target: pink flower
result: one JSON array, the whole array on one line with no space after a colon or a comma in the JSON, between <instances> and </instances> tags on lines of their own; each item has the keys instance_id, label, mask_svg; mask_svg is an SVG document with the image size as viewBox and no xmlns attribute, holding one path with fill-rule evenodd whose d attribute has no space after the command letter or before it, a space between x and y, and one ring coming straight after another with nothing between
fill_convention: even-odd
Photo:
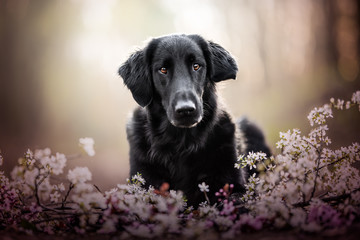
<instances>
[{"instance_id":1,"label":"pink flower","mask_svg":"<svg viewBox=\"0 0 360 240\"><path fill-rule=\"evenodd\" d=\"M343 226L345 222L340 213L330 206L326 204L318 204L320 205L316 205L312 206L309 212L308 217L308 222L315 222L320 225L324 226L326 228L335 228Z\"/></svg>"}]
</instances>

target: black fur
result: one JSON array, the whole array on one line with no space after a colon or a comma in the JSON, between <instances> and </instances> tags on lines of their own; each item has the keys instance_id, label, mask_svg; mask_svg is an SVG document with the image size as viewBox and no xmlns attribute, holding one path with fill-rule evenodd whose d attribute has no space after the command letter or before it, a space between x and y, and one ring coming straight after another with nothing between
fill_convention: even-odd
<instances>
[{"instance_id":1,"label":"black fur","mask_svg":"<svg viewBox=\"0 0 360 240\"><path fill-rule=\"evenodd\" d=\"M215 87L216 82L236 77L237 67L235 60L226 50L219 45L205 40L197 35L172 35L154 39L143 49L136 52L120 67L119 72L125 84L131 91L134 98L142 108L136 108L127 127L127 133L130 146L130 176L140 172L149 185L159 188L163 182L169 183L171 189L182 190L186 196L190 205L195 205L205 200L204 194L199 191L198 184L204 182L210 186L209 198L213 203L216 199L214 193L228 183L233 183L237 192L244 192L245 175L242 171L234 168L239 149L246 152L259 149L269 154L261 131L246 121L240 128L243 132L244 141L248 146L240 146L236 138L236 127L228 113L219 107Z\"/></svg>"}]
</instances>

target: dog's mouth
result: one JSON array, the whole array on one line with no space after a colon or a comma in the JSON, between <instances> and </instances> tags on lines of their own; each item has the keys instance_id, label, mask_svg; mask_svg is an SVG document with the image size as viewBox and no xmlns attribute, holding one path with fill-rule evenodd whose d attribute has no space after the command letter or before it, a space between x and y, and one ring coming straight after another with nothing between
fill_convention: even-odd
<instances>
[{"instance_id":1,"label":"dog's mouth","mask_svg":"<svg viewBox=\"0 0 360 240\"><path fill-rule=\"evenodd\" d=\"M194 127L202 120L203 114L203 110L202 105L200 100L196 98L196 95L185 92L185 93L177 95L177 99L170 104L167 109L167 116L172 125L179 128L190 128Z\"/></svg>"},{"instance_id":2,"label":"dog's mouth","mask_svg":"<svg viewBox=\"0 0 360 240\"><path fill-rule=\"evenodd\" d=\"M192 128L196 126L201 122L202 118L202 117L200 114L197 118L189 117L184 117L180 119L174 119L170 121L173 126L180 128Z\"/></svg>"}]
</instances>

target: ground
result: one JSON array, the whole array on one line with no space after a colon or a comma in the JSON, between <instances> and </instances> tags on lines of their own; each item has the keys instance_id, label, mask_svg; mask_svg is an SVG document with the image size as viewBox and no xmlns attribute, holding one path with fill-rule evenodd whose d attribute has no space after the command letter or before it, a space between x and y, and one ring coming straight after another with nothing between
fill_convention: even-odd
<instances>
[{"instance_id":1,"label":"ground","mask_svg":"<svg viewBox=\"0 0 360 240\"><path fill-rule=\"evenodd\" d=\"M255 233L248 233L237 236L235 239L248 240L270 240L274 239L279 240L318 240L322 239L331 240L343 239L350 240L358 240L360 233L360 224L355 224L350 227L341 231L334 232L332 231L326 232L319 234L308 234L292 230L274 231L263 231ZM91 235L91 234L82 236L80 235L71 234L64 236L50 235L42 234L26 235L26 234L9 231L0 231L0 240L33 240L37 239L42 240L64 240L62 239L71 240L94 240L98 239L105 240L115 240L119 238L110 235ZM212 235L206 234L198 239L211 240L215 240L219 239L219 236ZM184 239L182 238L170 238L173 239Z\"/></svg>"}]
</instances>

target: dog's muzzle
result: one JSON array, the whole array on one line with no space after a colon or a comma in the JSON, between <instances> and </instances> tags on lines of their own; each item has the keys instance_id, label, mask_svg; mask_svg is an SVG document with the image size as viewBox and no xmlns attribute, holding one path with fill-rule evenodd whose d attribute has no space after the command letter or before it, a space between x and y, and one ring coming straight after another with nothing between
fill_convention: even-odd
<instances>
[{"instance_id":1,"label":"dog's muzzle","mask_svg":"<svg viewBox=\"0 0 360 240\"><path fill-rule=\"evenodd\" d=\"M191 93L185 93L178 93L174 100L175 104L172 105L173 110L172 111L171 122L174 126L184 128L190 128L195 126L201 121L202 117L202 109L200 104L195 95Z\"/></svg>"}]
</instances>

